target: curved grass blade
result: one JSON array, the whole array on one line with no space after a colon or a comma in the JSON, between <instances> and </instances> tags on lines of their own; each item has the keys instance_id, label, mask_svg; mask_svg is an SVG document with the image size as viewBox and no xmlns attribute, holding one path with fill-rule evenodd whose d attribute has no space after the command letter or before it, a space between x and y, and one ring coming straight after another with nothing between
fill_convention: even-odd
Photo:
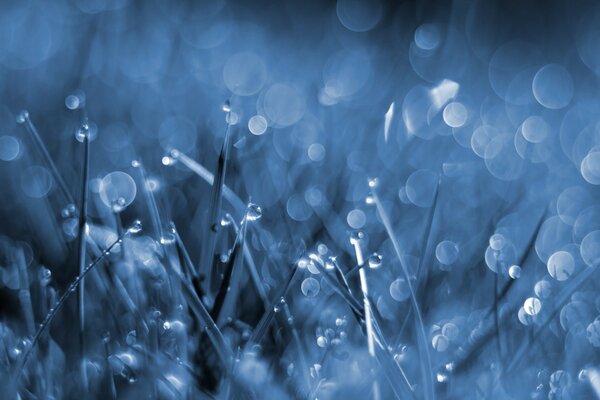
<instances>
[{"instance_id":1,"label":"curved grass blade","mask_svg":"<svg viewBox=\"0 0 600 400\"><path fill-rule=\"evenodd\" d=\"M51 323L68 298L77 290L77 288L86 275L108 255L114 247L121 243L125 236L133 232L131 228L126 231L106 249L102 253L99 257L85 268L82 273L78 275L65 292L59 299L54 307L50 309L49 313L45 317L35 334L23 355L19 360L15 368L13 379L13 383L16 385L21 374L32 351L33 351L41 336Z\"/></svg>"}]
</instances>

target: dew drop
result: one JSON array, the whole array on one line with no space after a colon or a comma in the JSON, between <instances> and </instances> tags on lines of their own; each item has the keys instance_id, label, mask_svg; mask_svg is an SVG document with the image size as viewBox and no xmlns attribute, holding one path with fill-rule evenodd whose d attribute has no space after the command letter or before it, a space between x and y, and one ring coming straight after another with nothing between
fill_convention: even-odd
<instances>
[{"instance_id":1,"label":"dew drop","mask_svg":"<svg viewBox=\"0 0 600 400\"><path fill-rule=\"evenodd\" d=\"M138 233L143 229L142 222L138 219L137 218L129 228L128 231L130 234L134 234Z\"/></svg>"},{"instance_id":2,"label":"dew drop","mask_svg":"<svg viewBox=\"0 0 600 400\"><path fill-rule=\"evenodd\" d=\"M41 266L39 274L40 282L43 286L46 286L50 283L52 275L51 271L47 268Z\"/></svg>"},{"instance_id":3,"label":"dew drop","mask_svg":"<svg viewBox=\"0 0 600 400\"><path fill-rule=\"evenodd\" d=\"M29 118L29 114L28 111L24 110L23 110L17 115L16 120L16 122L20 124L23 124Z\"/></svg>"},{"instance_id":4,"label":"dew drop","mask_svg":"<svg viewBox=\"0 0 600 400\"><path fill-rule=\"evenodd\" d=\"M231 112L231 105L229 100L227 100L223 103L222 108L222 110L227 113Z\"/></svg>"},{"instance_id":5,"label":"dew drop","mask_svg":"<svg viewBox=\"0 0 600 400\"><path fill-rule=\"evenodd\" d=\"M249 221L255 221L259 220L262 216L262 210L260 206L256 204L252 203L249 203L246 212L246 220Z\"/></svg>"},{"instance_id":6,"label":"dew drop","mask_svg":"<svg viewBox=\"0 0 600 400\"><path fill-rule=\"evenodd\" d=\"M322 348L323 348L327 347L328 343L328 339L324 336L320 335L317 339L317 345Z\"/></svg>"},{"instance_id":7,"label":"dew drop","mask_svg":"<svg viewBox=\"0 0 600 400\"><path fill-rule=\"evenodd\" d=\"M380 267L382 263L382 257L381 255L377 253L373 253L368 259L368 264L371 269L376 269Z\"/></svg>"},{"instance_id":8,"label":"dew drop","mask_svg":"<svg viewBox=\"0 0 600 400\"><path fill-rule=\"evenodd\" d=\"M360 242L365 236L364 232L360 231L354 231L351 233L350 240L351 244L353 244L353 245Z\"/></svg>"}]
</instances>

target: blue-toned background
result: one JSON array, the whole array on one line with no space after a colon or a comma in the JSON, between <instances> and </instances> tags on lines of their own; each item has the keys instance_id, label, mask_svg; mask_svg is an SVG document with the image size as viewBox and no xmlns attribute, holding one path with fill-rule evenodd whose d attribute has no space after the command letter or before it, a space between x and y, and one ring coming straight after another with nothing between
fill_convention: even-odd
<instances>
[{"instance_id":1,"label":"blue-toned background","mask_svg":"<svg viewBox=\"0 0 600 400\"><path fill-rule=\"evenodd\" d=\"M426 2L366 0L310 1L197 1L3 1L0 8L0 370L9 398L103 398L408 398L569 399L600 398L600 206L597 202L600 180L600 7L593 1L468 1ZM43 321L83 267L102 257L101 261L48 322ZM225 351L235 360L225 364L196 307L205 307L215 320ZM86 134L89 138L88 202L85 221L79 218L86 161ZM101 255L137 218L143 222L142 232L130 232L108 256ZM224 176L224 193L214 193L212 176ZM227 161L219 167L221 148L228 148ZM229 291L221 286L233 270ZM227 298L219 315L219 292ZM261 325L270 310L274 320ZM281 292L297 268L287 292ZM216 209L211 195L223 200Z\"/></svg>"}]
</instances>

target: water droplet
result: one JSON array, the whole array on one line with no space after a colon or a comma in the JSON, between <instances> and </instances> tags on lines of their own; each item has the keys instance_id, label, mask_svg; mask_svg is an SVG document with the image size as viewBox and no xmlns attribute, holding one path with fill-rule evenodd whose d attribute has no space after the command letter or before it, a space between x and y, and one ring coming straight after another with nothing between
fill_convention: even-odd
<instances>
[{"instance_id":1,"label":"water droplet","mask_svg":"<svg viewBox=\"0 0 600 400\"><path fill-rule=\"evenodd\" d=\"M61 210L61 217L66 219L72 216L70 209L67 207L66 207Z\"/></svg>"},{"instance_id":2,"label":"water droplet","mask_svg":"<svg viewBox=\"0 0 600 400\"><path fill-rule=\"evenodd\" d=\"M575 261L573 257L569 252L565 251L559 251L552 254L548 260L547 265L547 269L550 275L553 278L559 281L564 281L568 279L573 273L575 268Z\"/></svg>"},{"instance_id":3,"label":"water droplet","mask_svg":"<svg viewBox=\"0 0 600 400\"><path fill-rule=\"evenodd\" d=\"M131 165L132 167L136 168L140 167L141 163L137 160L132 160Z\"/></svg>"},{"instance_id":4,"label":"water droplet","mask_svg":"<svg viewBox=\"0 0 600 400\"><path fill-rule=\"evenodd\" d=\"M513 279L518 279L521 275L521 267L517 265L512 265L509 269L509 276Z\"/></svg>"},{"instance_id":5,"label":"water droplet","mask_svg":"<svg viewBox=\"0 0 600 400\"><path fill-rule=\"evenodd\" d=\"M327 347L328 343L328 339L325 337L321 335L322 336L318 336L317 341L317 345L322 348L323 348Z\"/></svg>"},{"instance_id":6,"label":"water droplet","mask_svg":"<svg viewBox=\"0 0 600 400\"><path fill-rule=\"evenodd\" d=\"M137 218L129 228L128 231L130 234L134 234L138 233L143 229L142 222L138 219Z\"/></svg>"},{"instance_id":7,"label":"water droplet","mask_svg":"<svg viewBox=\"0 0 600 400\"><path fill-rule=\"evenodd\" d=\"M364 232L360 231L354 231L351 233L350 240L351 244L359 243L365 236Z\"/></svg>"},{"instance_id":8,"label":"water droplet","mask_svg":"<svg viewBox=\"0 0 600 400\"><path fill-rule=\"evenodd\" d=\"M537 315L541 310L542 304L540 300L534 297L531 297L526 299L524 303L523 308L526 314L533 316Z\"/></svg>"},{"instance_id":9,"label":"water droplet","mask_svg":"<svg viewBox=\"0 0 600 400\"><path fill-rule=\"evenodd\" d=\"M226 100L223 104L222 106L222 110L227 113L231 112L231 107L230 100Z\"/></svg>"},{"instance_id":10,"label":"water droplet","mask_svg":"<svg viewBox=\"0 0 600 400\"><path fill-rule=\"evenodd\" d=\"M301 290L304 296L309 297L313 297L317 296L320 290L320 286L319 281L318 282L315 278L309 277L305 279L304 280L301 285Z\"/></svg>"},{"instance_id":11,"label":"water droplet","mask_svg":"<svg viewBox=\"0 0 600 400\"><path fill-rule=\"evenodd\" d=\"M228 214L226 214L221 218L220 225L223 227L229 226L231 223L231 216Z\"/></svg>"},{"instance_id":12,"label":"water droplet","mask_svg":"<svg viewBox=\"0 0 600 400\"><path fill-rule=\"evenodd\" d=\"M366 216L365 214L362 210L358 209L354 209L347 213L347 215L346 220L349 226L353 229L360 229L364 227L366 223Z\"/></svg>"},{"instance_id":13,"label":"water droplet","mask_svg":"<svg viewBox=\"0 0 600 400\"><path fill-rule=\"evenodd\" d=\"M41 267L39 272L40 282L43 286L47 286L50 283L52 275L51 271L47 268L43 267Z\"/></svg>"},{"instance_id":14,"label":"water droplet","mask_svg":"<svg viewBox=\"0 0 600 400\"><path fill-rule=\"evenodd\" d=\"M549 384L551 389L555 390L559 390L565 388L571 384L571 377L569 373L565 371L561 370L557 370L550 375Z\"/></svg>"},{"instance_id":15,"label":"water droplet","mask_svg":"<svg viewBox=\"0 0 600 400\"><path fill-rule=\"evenodd\" d=\"M254 135L261 135L265 133L268 127L268 123L266 119L262 116L258 115L254 115L256 116L251 117L248 122L248 128L250 132Z\"/></svg>"},{"instance_id":16,"label":"water droplet","mask_svg":"<svg viewBox=\"0 0 600 400\"><path fill-rule=\"evenodd\" d=\"M137 339L137 334L135 330L129 331L126 337L126 341L127 345L132 346L136 343Z\"/></svg>"},{"instance_id":17,"label":"water droplet","mask_svg":"<svg viewBox=\"0 0 600 400\"><path fill-rule=\"evenodd\" d=\"M324 244L320 243L322 244L318 244L317 249L318 253L321 255L325 255L328 251L328 247Z\"/></svg>"},{"instance_id":18,"label":"water droplet","mask_svg":"<svg viewBox=\"0 0 600 400\"><path fill-rule=\"evenodd\" d=\"M372 194L368 194L365 199L365 203L368 205L372 205L375 204L375 199L373 195Z\"/></svg>"},{"instance_id":19,"label":"water droplet","mask_svg":"<svg viewBox=\"0 0 600 400\"><path fill-rule=\"evenodd\" d=\"M86 123L82 123L80 127L77 129L76 134L76 138L79 142L83 142L85 138L90 138L90 128L88 124Z\"/></svg>"},{"instance_id":20,"label":"water droplet","mask_svg":"<svg viewBox=\"0 0 600 400\"><path fill-rule=\"evenodd\" d=\"M451 341L455 340L458 338L459 334L459 329L456 324L452 323L453 322L449 322L445 324L444 324L441 331L443 335Z\"/></svg>"},{"instance_id":21,"label":"water droplet","mask_svg":"<svg viewBox=\"0 0 600 400\"><path fill-rule=\"evenodd\" d=\"M111 208L115 213L119 213L126 207L133 202L137 193L137 187L135 182L129 174L121 171L116 171L106 175L100 182L99 192L101 200L106 206Z\"/></svg>"},{"instance_id":22,"label":"water droplet","mask_svg":"<svg viewBox=\"0 0 600 400\"><path fill-rule=\"evenodd\" d=\"M292 376L294 372L294 364L292 363L291 362L288 366L286 371L288 376Z\"/></svg>"},{"instance_id":23,"label":"water droplet","mask_svg":"<svg viewBox=\"0 0 600 400\"><path fill-rule=\"evenodd\" d=\"M449 345L449 341L447 337L442 334L438 334L433 337L432 341L432 345L435 350L439 352L443 352L447 350Z\"/></svg>"},{"instance_id":24,"label":"water droplet","mask_svg":"<svg viewBox=\"0 0 600 400\"><path fill-rule=\"evenodd\" d=\"M175 243L176 239L175 240L175 235L171 233L165 233L161 236L160 241L160 243L163 245L167 245Z\"/></svg>"},{"instance_id":25,"label":"water droplet","mask_svg":"<svg viewBox=\"0 0 600 400\"><path fill-rule=\"evenodd\" d=\"M501 234L495 234L491 236L489 240L489 244L492 249L496 251L499 251L503 249L506 243L506 241L505 237Z\"/></svg>"},{"instance_id":26,"label":"water droplet","mask_svg":"<svg viewBox=\"0 0 600 400\"><path fill-rule=\"evenodd\" d=\"M21 153L21 143L16 137L5 135L0 137L0 160L7 161L12 161L18 158Z\"/></svg>"},{"instance_id":27,"label":"water droplet","mask_svg":"<svg viewBox=\"0 0 600 400\"><path fill-rule=\"evenodd\" d=\"M28 111L24 110L23 110L17 115L16 120L16 122L20 124L23 124L29 118L29 114Z\"/></svg>"},{"instance_id":28,"label":"water droplet","mask_svg":"<svg viewBox=\"0 0 600 400\"><path fill-rule=\"evenodd\" d=\"M379 182L378 178L373 178L368 180L368 184L369 188L373 188L377 187Z\"/></svg>"},{"instance_id":29,"label":"water droplet","mask_svg":"<svg viewBox=\"0 0 600 400\"><path fill-rule=\"evenodd\" d=\"M261 207L256 204L252 203L249 203L246 212L246 220L249 221L254 221L259 220L262 216L262 211Z\"/></svg>"},{"instance_id":30,"label":"water droplet","mask_svg":"<svg viewBox=\"0 0 600 400\"><path fill-rule=\"evenodd\" d=\"M444 266L449 266L455 263L458 258L459 254L459 249L457 245L453 241L445 240L437 244L435 252L437 260Z\"/></svg>"},{"instance_id":31,"label":"water droplet","mask_svg":"<svg viewBox=\"0 0 600 400\"><path fill-rule=\"evenodd\" d=\"M104 343L109 343L111 338L111 336L110 331L106 330L102 332L102 339Z\"/></svg>"},{"instance_id":32,"label":"water droplet","mask_svg":"<svg viewBox=\"0 0 600 400\"><path fill-rule=\"evenodd\" d=\"M382 263L382 257L381 255L377 253L373 253L368 259L368 264L371 269L376 269L380 267Z\"/></svg>"},{"instance_id":33,"label":"water droplet","mask_svg":"<svg viewBox=\"0 0 600 400\"><path fill-rule=\"evenodd\" d=\"M325 269L329 271L334 270L337 257L333 256L330 256L325 263Z\"/></svg>"},{"instance_id":34,"label":"water droplet","mask_svg":"<svg viewBox=\"0 0 600 400\"><path fill-rule=\"evenodd\" d=\"M72 95L68 95L65 99L65 106L70 110L74 110L78 108L80 104L79 98L75 95L71 94Z\"/></svg>"}]
</instances>

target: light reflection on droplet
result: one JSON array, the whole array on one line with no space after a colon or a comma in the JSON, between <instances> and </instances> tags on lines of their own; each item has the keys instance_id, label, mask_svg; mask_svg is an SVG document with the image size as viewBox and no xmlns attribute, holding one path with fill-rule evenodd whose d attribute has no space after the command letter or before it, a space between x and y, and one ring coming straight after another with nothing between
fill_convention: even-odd
<instances>
[{"instance_id":1,"label":"light reflection on droplet","mask_svg":"<svg viewBox=\"0 0 600 400\"><path fill-rule=\"evenodd\" d=\"M568 105L573 97L574 89L573 81L569 72L562 66L555 64L548 64L540 69L536 74L533 80L532 87L533 93L537 101L543 106L550 109L561 109Z\"/></svg>"},{"instance_id":2,"label":"light reflection on droplet","mask_svg":"<svg viewBox=\"0 0 600 400\"><path fill-rule=\"evenodd\" d=\"M264 134L266 131L268 127L268 123L266 119L262 116L260 115L254 115L249 119L248 124L248 128L251 133L258 136Z\"/></svg>"},{"instance_id":3,"label":"light reflection on droplet","mask_svg":"<svg viewBox=\"0 0 600 400\"><path fill-rule=\"evenodd\" d=\"M362 210L358 209L352 209L347 215L346 220L349 226L354 229L359 229L363 228L366 223L366 216L364 212Z\"/></svg>"},{"instance_id":4,"label":"light reflection on droplet","mask_svg":"<svg viewBox=\"0 0 600 400\"><path fill-rule=\"evenodd\" d=\"M453 128L458 128L463 126L467 122L468 116L468 111L465 106L461 103L457 102L450 102L444 109L443 114L444 122L449 126Z\"/></svg>"},{"instance_id":5,"label":"light reflection on droplet","mask_svg":"<svg viewBox=\"0 0 600 400\"><path fill-rule=\"evenodd\" d=\"M457 245L453 241L445 240L437 244L435 253L437 259L441 264L446 265L450 265L454 263L457 259L459 254L459 250Z\"/></svg>"},{"instance_id":6,"label":"light reflection on droplet","mask_svg":"<svg viewBox=\"0 0 600 400\"><path fill-rule=\"evenodd\" d=\"M27 168L21 172L20 181L23 192L28 196L32 198L41 198L47 195L53 186L53 180L52 176L48 170L41 166L33 166Z\"/></svg>"},{"instance_id":7,"label":"light reflection on droplet","mask_svg":"<svg viewBox=\"0 0 600 400\"><path fill-rule=\"evenodd\" d=\"M319 281L318 282L315 278L309 277L305 279L304 279L301 285L301 290L304 296L309 297L313 297L317 296L320 290L320 286Z\"/></svg>"},{"instance_id":8,"label":"light reflection on droplet","mask_svg":"<svg viewBox=\"0 0 600 400\"><path fill-rule=\"evenodd\" d=\"M13 161L19 156L20 152L20 143L18 139L12 136L4 135L6 136L0 136L0 160L7 161Z\"/></svg>"}]
</instances>

